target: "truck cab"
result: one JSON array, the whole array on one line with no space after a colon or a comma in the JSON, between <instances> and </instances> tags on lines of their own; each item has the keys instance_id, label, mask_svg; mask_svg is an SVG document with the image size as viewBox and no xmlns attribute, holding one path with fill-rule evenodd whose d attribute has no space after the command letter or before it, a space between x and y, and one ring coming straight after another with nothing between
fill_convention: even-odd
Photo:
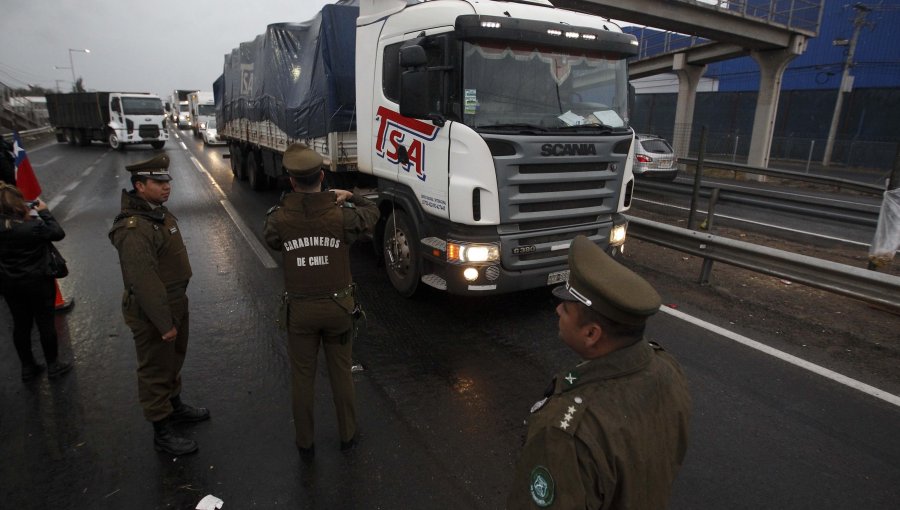
<instances>
[{"instance_id":1,"label":"truck cab","mask_svg":"<svg viewBox=\"0 0 900 510\"><path fill-rule=\"evenodd\" d=\"M359 170L377 177L380 205L385 222L382 239L389 278L402 295L413 294L420 282L456 294L507 292L565 282L568 245L580 233L615 254L624 241L626 221L621 214L631 205L633 132L628 124L627 57L637 54L637 40L606 19L555 8L545 1L510 2L441 1L415 4L397 0L394 13L361 14L357 22L357 133Z\"/></svg>"}]
</instances>

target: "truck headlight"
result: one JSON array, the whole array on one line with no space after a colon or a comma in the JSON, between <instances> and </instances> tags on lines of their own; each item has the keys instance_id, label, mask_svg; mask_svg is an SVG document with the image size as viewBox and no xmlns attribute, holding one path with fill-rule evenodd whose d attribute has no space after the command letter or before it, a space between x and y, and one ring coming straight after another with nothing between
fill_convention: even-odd
<instances>
[{"instance_id":1,"label":"truck headlight","mask_svg":"<svg viewBox=\"0 0 900 510\"><path fill-rule=\"evenodd\" d=\"M626 225L615 225L611 230L609 236L609 242L610 246L619 246L625 243L626 235Z\"/></svg>"},{"instance_id":2,"label":"truck headlight","mask_svg":"<svg viewBox=\"0 0 900 510\"><path fill-rule=\"evenodd\" d=\"M206 123L200 123L199 128L202 129L206 129Z\"/></svg>"},{"instance_id":3,"label":"truck headlight","mask_svg":"<svg viewBox=\"0 0 900 510\"><path fill-rule=\"evenodd\" d=\"M499 246L494 244L475 244L448 242L447 247L447 261L453 263L482 262L488 262L500 260L500 253Z\"/></svg>"}]
</instances>

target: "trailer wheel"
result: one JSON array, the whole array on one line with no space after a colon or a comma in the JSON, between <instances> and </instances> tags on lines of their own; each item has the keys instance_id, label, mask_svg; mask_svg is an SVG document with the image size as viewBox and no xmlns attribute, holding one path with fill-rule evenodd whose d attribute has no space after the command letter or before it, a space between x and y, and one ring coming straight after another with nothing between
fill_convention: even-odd
<instances>
[{"instance_id":1,"label":"trailer wheel","mask_svg":"<svg viewBox=\"0 0 900 510\"><path fill-rule=\"evenodd\" d=\"M268 182L267 176L264 174L261 163L258 159L256 152L251 150L247 155L246 164L246 172L250 187L253 191L258 191L266 189Z\"/></svg>"},{"instance_id":2,"label":"trailer wheel","mask_svg":"<svg viewBox=\"0 0 900 510\"><path fill-rule=\"evenodd\" d=\"M83 134L81 130L77 129L73 131L72 138L72 144L79 146L84 146Z\"/></svg>"},{"instance_id":3,"label":"trailer wheel","mask_svg":"<svg viewBox=\"0 0 900 510\"><path fill-rule=\"evenodd\" d=\"M121 143L117 136L115 132L110 132L108 138L108 142L111 149L116 150L124 150L124 144Z\"/></svg>"},{"instance_id":4,"label":"trailer wheel","mask_svg":"<svg viewBox=\"0 0 900 510\"><path fill-rule=\"evenodd\" d=\"M164 148L165 144L165 141L153 141L155 142L151 142L151 144L152 148L156 149L160 149Z\"/></svg>"},{"instance_id":5,"label":"trailer wheel","mask_svg":"<svg viewBox=\"0 0 900 510\"><path fill-rule=\"evenodd\" d=\"M66 142L70 145L75 145L76 143L74 135L74 131L71 129L66 129L65 134Z\"/></svg>"},{"instance_id":6,"label":"trailer wheel","mask_svg":"<svg viewBox=\"0 0 900 510\"><path fill-rule=\"evenodd\" d=\"M230 158L233 175L238 180L244 180L246 177L245 164L246 162L242 155L241 151L237 145L231 145L230 150L231 158Z\"/></svg>"},{"instance_id":7,"label":"trailer wheel","mask_svg":"<svg viewBox=\"0 0 900 510\"><path fill-rule=\"evenodd\" d=\"M390 281L394 288L404 297L410 297L414 295L417 289L420 278L419 257L419 243L417 235L411 221L403 211L397 210L386 220L383 238L383 248L385 268Z\"/></svg>"}]
</instances>

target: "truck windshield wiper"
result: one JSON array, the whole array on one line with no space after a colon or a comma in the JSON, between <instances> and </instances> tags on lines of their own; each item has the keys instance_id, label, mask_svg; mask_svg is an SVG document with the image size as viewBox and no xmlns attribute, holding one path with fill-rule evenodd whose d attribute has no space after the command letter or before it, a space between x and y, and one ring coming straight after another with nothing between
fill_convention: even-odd
<instances>
[{"instance_id":1,"label":"truck windshield wiper","mask_svg":"<svg viewBox=\"0 0 900 510\"><path fill-rule=\"evenodd\" d=\"M546 132L547 128L538 125L526 123L507 123L505 124L495 124L478 126L477 130L481 131L498 130L507 131L512 130L522 132Z\"/></svg>"},{"instance_id":2,"label":"truck windshield wiper","mask_svg":"<svg viewBox=\"0 0 900 510\"><path fill-rule=\"evenodd\" d=\"M594 132L598 132L601 134L611 134L618 129L604 124L582 124L580 125L576 125L562 126L556 129L561 130L569 131L588 130Z\"/></svg>"}]
</instances>

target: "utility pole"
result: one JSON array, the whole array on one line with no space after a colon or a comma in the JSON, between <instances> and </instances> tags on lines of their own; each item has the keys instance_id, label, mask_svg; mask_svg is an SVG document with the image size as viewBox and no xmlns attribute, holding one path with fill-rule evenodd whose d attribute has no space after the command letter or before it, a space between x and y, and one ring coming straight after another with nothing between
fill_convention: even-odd
<instances>
[{"instance_id":1,"label":"utility pole","mask_svg":"<svg viewBox=\"0 0 900 510\"><path fill-rule=\"evenodd\" d=\"M849 46L843 68L842 76L837 95L834 111L824 152L822 163L824 167L830 166L832 158L833 148L839 122L845 93L849 93L852 89L853 83L853 78L850 74L853 63L854 55L859 35L862 27L866 25L865 19L871 9L860 2L853 6L857 12L854 22L854 31L849 43L845 40L834 40L833 44L837 46Z\"/></svg>"}]
</instances>

